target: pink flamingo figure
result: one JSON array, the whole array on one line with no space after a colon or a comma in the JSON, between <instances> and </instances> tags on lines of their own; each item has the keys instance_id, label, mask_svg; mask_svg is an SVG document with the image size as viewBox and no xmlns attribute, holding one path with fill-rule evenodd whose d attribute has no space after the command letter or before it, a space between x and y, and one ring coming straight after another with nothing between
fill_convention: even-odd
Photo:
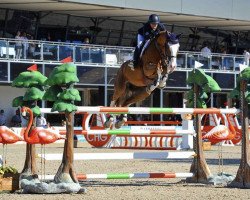
<instances>
[{"instance_id":1,"label":"pink flamingo figure","mask_svg":"<svg viewBox=\"0 0 250 200\"><path fill-rule=\"evenodd\" d=\"M14 131L9 128L5 126L0 126L0 143L4 144L3 145L3 162L6 166L6 160L7 162L6 158L7 150L7 144L11 144L15 143L19 141L23 141L25 139L21 136L20 136L14 132Z\"/></svg>"},{"instance_id":2,"label":"pink flamingo figure","mask_svg":"<svg viewBox=\"0 0 250 200\"><path fill-rule=\"evenodd\" d=\"M41 127L37 127L31 130L31 133L30 130L32 125L33 119L33 113L31 109L27 107L23 107L21 110L23 115L25 115L27 111L29 114L29 120L28 125L24 133L24 139L27 143L32 144L43 144L41 145L53 143L58 140L62 139L66 139L65 136L59 134L59 132L51 129L45 129ZM28 135L29 133L30 131L30 135Z\"/></svg>"},{"instance_id":3,"label":"pink flamingo figure","mask_svg":"<svg viewBox=\"0 0 250 200\"><path fill-rule=\"evenodd\" d=\"M216 126L212 129L205 135L201 138L204 139L209 139L210 142L211 140L211 144L221 143L220 144L218 147L219 153L219 159L218 157L219 163L219 171L222 175L223 171L223 167L222 148L222 142L224 142L227 140L231 141L233 139L236 137L236 131L234 127L231 123L232 122L228 119L228 115L227 118L223 113L222 117L224 118L225 125L220 125ZM228 123L228 127L226 126ZM221 167L222 165L222 169Z\"/></svg>"},{"instance_id":4,"label":"pink flamingo figure","mask_svg":"<svg viewBox=\"0 0 250 200\"><path fill-rule=\"evenodd\" d=\"M28 125L24 133L24 139L27 143L32 144L40 144L42 145L41 152L41 169L42 173L44 176L45 178L45 159L43 163L42 160L42 158L45 153L45 150L44 145L47 144L53 143L58 140L62 139L66 139L66 136L60 135L59 131L57 131L50 129L45 129L40 127L36 127L31 130L30 131L33 121L33 113L31 109L27 107L22 107L21 111L23 116L27 115L26 114L27 111L29 114L29 120Z\"/></svg>"},{"instance_id":5,"label":"pink flamingo figure","mask_svg":"<svg viewBox=\"0 0 250 200\"><path fill-rule=\"evenodd\" d=\"M0 126L0 143L7 144L11 144L15 143L19 141L23 141L25 139L21 136L20 136L17 134L11 129L5 126Z\"/></svg>"},{"instance_id":6,"label":"pink flamingo figure","mask_svg":"<svg viewBox=\"0 0 250 200\"><path fill-rule=\"evenodd\" d=\"M230 119L229 121L225 115L222 115L223 118L225 118L225 123L228 123L228 127L225 125L220 125L216 126L212 129L206 134L201 138L204 139L208 139L213 144L215 144L226 140L230 140L234 139L236 135L236 131L233 125L232 126Z\"/></svg>"}]
</instances>

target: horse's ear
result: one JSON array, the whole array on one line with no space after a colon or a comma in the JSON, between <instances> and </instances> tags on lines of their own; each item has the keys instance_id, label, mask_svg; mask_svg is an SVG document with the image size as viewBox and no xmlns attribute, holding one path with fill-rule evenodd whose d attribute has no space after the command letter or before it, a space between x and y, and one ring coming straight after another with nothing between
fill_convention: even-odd
<instances>
[{"instance_id":1,"label":"horse's ear","mask_svg":"<svg viewBox=\"0 0 250 200\"><path fill-rule=\"evenodd\" d=\"M181 33L177 35L176 38L179 39L183 33Z\"/></svg>"}]
</instances>

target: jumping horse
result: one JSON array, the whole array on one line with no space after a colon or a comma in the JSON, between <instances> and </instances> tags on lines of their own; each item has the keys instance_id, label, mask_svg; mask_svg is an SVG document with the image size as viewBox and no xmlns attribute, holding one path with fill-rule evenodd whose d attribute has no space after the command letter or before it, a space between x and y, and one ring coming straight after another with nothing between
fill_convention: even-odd
<instances>
[{"instance_id":1,"label":"jumping horse","mask_svg":"<svg viewBox=\"0 0 250 200\"><path fill-rule=\"evenodd\" d=\"M168 78L168 75L174 71L177 65L177 56L179 48L179 40L180 34L178 35L171 33L167 31L162 31L154 38L146 42L142 51L140 58L140 60L134 70L128 65L130 61L123 63L119 69L114 83L114 93L111 102L110 106L113 107L124 107L129 106L132 104L143 100L147 97L157 88L163 89L166 85L166 82ZM111 127L112 122L115 117L111 115L110 119L106 123L106 127ZM118 128L126 121L126 115L124 115L122 121L115 126Z\"/></svg>"}]
</instances>

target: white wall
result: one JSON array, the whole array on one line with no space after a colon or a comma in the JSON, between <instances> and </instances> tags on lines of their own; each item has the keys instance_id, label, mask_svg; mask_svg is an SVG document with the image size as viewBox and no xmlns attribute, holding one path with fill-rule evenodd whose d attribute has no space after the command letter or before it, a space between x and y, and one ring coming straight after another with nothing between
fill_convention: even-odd
<instances>
[{"instance_id":1,"label":"white wall","mask_svg":"<svg viewBox=\"0 0 250 200\"><path fill-rule=\"evenodd\" d=\"M155 1L151 0L66 0L73 2L90 4L97 5L108 6L122 8L129 8L143 10L149 10L162 12L166 12L190 15L205 16L233 19L250 21L250 0L159 0Z\"/></svg>"},{"instance_id":2,"label":"white wall","mask_svg":"<svg viewBox=\"0 0 250 200\"><path fill-rule=\"evenodd\" d=\"M10 124L10 121L13 115L15 114L16 108L13 108L12 105L12 100L16 97L25 95L24 94L26 89L24 88L14 88L10 86L0 86L0 109L4 109L6 117L7 117L7 126L11 125Z\"/></svg>"}]
</instances>

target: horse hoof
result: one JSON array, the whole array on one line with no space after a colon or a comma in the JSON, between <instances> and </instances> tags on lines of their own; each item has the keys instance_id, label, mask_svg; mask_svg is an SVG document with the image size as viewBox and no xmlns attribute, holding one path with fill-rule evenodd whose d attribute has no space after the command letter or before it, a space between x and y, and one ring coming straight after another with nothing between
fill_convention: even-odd
<instances>
[{"instance_id":1,"label":"horse hoof","mask_svg":"<svg viewBox=\"0 0 250 200\"><path fill-rule=\"evenodd\" d=\"M164 84L159 84L158 88L160 89L164 89L166 86L166 84L162 83Z\"/></svg>"},{"instance_id":2,"label":"horse hoof","mask_svg":"<svg viewBox=\"0 0 250 200\"><path fill-rule=\"evenodd\" d=\"M127 122L127 117L123 117L123 120L122 120L124 123Z\"/></svg>"},{"instance_id":3,"label":"horse hoof","mask_svg":"<svg viewBox=\"0 0 250 200\"><path fill-rule=\"evenodd\" d=\"M162 87L158 87L158 89L164 89L166 87L164 86Z\"/></svg>"},{"instance_id":4,"label":"horse hoof","mask_svg":"<svg viewBox=\"0 0 250 200\"><path fill-rule=\"evenodd\" d=\"M124 124L123 121L119 121L115 123L115 128L117 129L121 128Z\"/></svg>"},{"instance_id":5,"label":"horse hoof","mask_svg":"<svg viewBox=\"0 0 250 200\"><path fill-rule=\"evenodd\" d=\"M110 119L104 123L104 127L107 128L112 128L114 120L113 116L112 118L111 116Z\"/></svg>"}]
</instances>

